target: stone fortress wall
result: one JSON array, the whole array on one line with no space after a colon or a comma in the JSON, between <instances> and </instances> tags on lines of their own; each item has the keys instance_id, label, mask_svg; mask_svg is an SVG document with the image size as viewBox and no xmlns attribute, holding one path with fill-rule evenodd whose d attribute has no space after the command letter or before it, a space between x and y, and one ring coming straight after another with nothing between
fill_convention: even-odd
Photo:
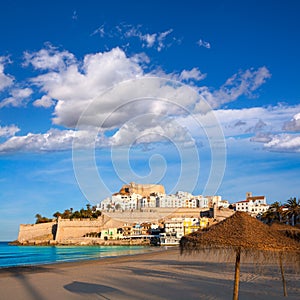
<instances>
[{"instance_id":1,"label":"stone fortress wall","mask_svg":"<svg viewBox=\"0 0 300 300\"><path fill-rule=\"evenodd\" d=\"M69 244L75 243L83 239L86 234L91 233L99 232L104 229L117 228L121 227L125 224L132 225L136 223L165 221L172 218L193 217L199 217L201 209L185 208L172 209L168 208L156 208L144 211L122 212L105 212L97 219L86 219L80 220L58 219L58 221L40 224L20 225L18 240L19 243L24 244L62 244L66 242ZM215 221L219 221L230 216L235 211L224 209L216 209L215 207L213 216L212 216Z\"/></svg>"},{"instance_id":2,"label":"stone fortress wall","mask_svg":"<svg viewBox=\"0 0 300 300\"><path fill-rule=\"evenodd\" d=\"M131 215L127 216L126 214L122 216L111 216L104 214L96 220L78 220L58 219L57 221L53 222L38 224L32 224L20 225L18 239L18 243L31 243L52 241L61 242L68 239L81 238L88 233L95 232L99 232L104 229L119 227L121 227L124 223L125 218L128 224L143 220L144 215L139 213L134 217ZM143 197L147 197L154 193L160 193L164 194L165 190L163 185L149 184L138 184L132 182L126 185L123 185L120 191L121 194L130 194L134 193L142 195ZM147 216L146 219L153 219L153 212L151 216ZM160 215L155 214L155 220Z\"/></svg>"},{"instance_id":3,"label":"stone fortress wall","mask_svg":"<svg viewBox=\"0 0 300 300\"><path fill-rule=\"evenodd\" d=\"M92 220L89 219L85 220L77 220L59 219L58 222L57 231L55 241L60 242L69 239L80 238L84 236L85 234L93 232L99 232L104 229L109 229L107 228L122 226L123 223L112 220L108 215L102 214L98 219Z\"/></svg>"},{"instance_id":4,"label":"stone fortress wall","mask_svg":"<svg viewBox=\"0 0 300 300\"><path fill-rule=\"evenodd\" d=\"M48 222L50 223L34 224L21 224L19 230L18 238L18 242L23 243L27 241L32 241L39 240L44 241L49 240L53 240L55 239L57 223L55 222Z\"/></svg>"},{"instance_id":5,"label":"stone fortress wall","mask_svg":"<svg viewBox=\"0 0 300 300\"><path fill-rule=\"evenodd\" d=\"M72 220L59 218L57 222L53 222L38 224L20 225L18 240L19 243L23 243L36 244L46 242L53 242L61 243L67 240L82 238L88 233L99 232L104 229L115 228L121 227L125 224L132 225L133 223L154 222L161 220L166 220L175 217L180 217L184 216L189 217L194 217L199 216L199 209L169 209L171 208L159 209L155 209L141 212L141 211L126 212L104 213L97 219Z\"/></svg>"},{"instance_id":6,"label":"stone fortress wall","mask_svg":"<svg viewBox=\"0 0 300 300\"><path fill-rule=\"evenodd\" d=\"M80 220L78 219L73 220L65 219L58 219L58 221L38 224L21 224L19 230L18 238L18 242L24 244L37 244L49 242L49 243L54 242L60 243L66 240L70 240L80 238L82 238L85 234L93 232L100 232L101 230L116 227L121 227L124 223L121 221L115 220L108 216L104 214L98 218L93 220L87 219Z\"/></svg>"}]
</instances>

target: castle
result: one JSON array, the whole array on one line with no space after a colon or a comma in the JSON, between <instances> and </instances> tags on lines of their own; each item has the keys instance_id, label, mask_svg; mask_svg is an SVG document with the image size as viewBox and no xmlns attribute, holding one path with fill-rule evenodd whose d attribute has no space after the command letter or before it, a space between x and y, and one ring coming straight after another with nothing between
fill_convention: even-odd
<instances>
[{"instance_id":1,"label":"castle","mask_svg":"<svg viewBox=\"0 0 300 300\"><path fill-rule=\"evenodd\" d=\"M132 182L131 183L123 185L119 192L119 194L125 195L138 194L142 196L143 197L148 197L152 194L165 194L165 189L163 185L151 184L139 184Z\"/></svg>"},{"instance_id":2,"label":"castle","mask_svg":"<svg viewBox=\"0 0 300 300\"><path fill-rule=\"evenodd\" d=\"M195 196L187 192L178 191L176 194L166 195L164 186L156 184L139 184L132 182L122 186L119 192L115 193L112 197L103 200L94 209L102 211L98 219L63 219L59 217L51 222L38 224L21 224L18 237L18 243L23 245L40 244L57 245L61 244L74 245L107 245L112 243L120 245L149 243L154 233L158 236L157 232L167 235L162 238L165 242L170 232L167 230L174 230L174 226L179 228L185 228L180 235L190 232L186 230L196 230L201 227L209 225L206 216L201 217L201 212L208 210L216 204L213 215L208 217L216 220L223 219L232 214L233 210L224 209L222 210L216 208L221 206L224 208L229 205L228 201L222 200L220 196ZM176 234L177 243L180 237Z\"/></svg>"}]
</instances>

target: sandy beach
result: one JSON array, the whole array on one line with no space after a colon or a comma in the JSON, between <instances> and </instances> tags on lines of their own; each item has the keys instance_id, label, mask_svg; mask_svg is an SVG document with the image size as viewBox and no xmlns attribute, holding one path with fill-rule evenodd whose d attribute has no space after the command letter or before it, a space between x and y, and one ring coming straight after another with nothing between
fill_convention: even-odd
<instances>
[{"instance_id":1,"label":"sandy beach","mask_svg":"<svg viewBox=\"0 0 300 300\"><path fill-rule=\"evenodd\" d=\"M212 257L204 259L198 255L181 256L177 248L165 250L157 248L151 253L113 258L106 258L101 260L28 267L0 269L0 300L20 299L24 300L69 299L189 299L232 299L232 292L234 267L233 263L226 263L218 262ZM252 264L244 263L241 267L240 290L240 299L283 299L281 280L278 265L264 266L259 272ZM288 292L288 299L300 299L300 275L287 271L286 276Z\"/></svg>"}]
</instances>

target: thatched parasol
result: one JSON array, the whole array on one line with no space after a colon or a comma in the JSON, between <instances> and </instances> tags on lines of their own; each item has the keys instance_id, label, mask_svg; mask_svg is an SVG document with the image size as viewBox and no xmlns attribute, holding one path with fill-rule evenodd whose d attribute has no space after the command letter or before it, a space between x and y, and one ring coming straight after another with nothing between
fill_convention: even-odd
<instances>
[{"instance_id":1,"label":"thatched parasol","mask_svg":"<svg viewBox=\"0 0 300 300\"><path fill-rule=\"evenodd\" d=\"M270 229L276 230L290 238L291 238L300 242L300 228L298 228L294 226L289 225L280 223L273 223L270 227L272 228Z\"/></svg>"},{"instance_id":2,"label":"thatched parasol","mask_svg":"<svg viewBox=\"0 0 300 300\"><path fill-rule=\"evenodd\" d=\"M197 252L209 249L218 249L224 251L233 251L236 253L235 276L233 299L238 299L239 276L240 268L240 261L241 253L249 255L254 255L259 253L263 253L265 257L279 258L284 289L284 293L286 296L286 292L282 261L283 256L292 254L293 258L295 258L299 264L300 252L300 244L297 242L283 235L279 232L262 223L244 212L236 212L235 214L219 223L205 230L195 232L181 239L180 244L181 253L186 252L188 253Z\"/></svg>"}]
</instances>

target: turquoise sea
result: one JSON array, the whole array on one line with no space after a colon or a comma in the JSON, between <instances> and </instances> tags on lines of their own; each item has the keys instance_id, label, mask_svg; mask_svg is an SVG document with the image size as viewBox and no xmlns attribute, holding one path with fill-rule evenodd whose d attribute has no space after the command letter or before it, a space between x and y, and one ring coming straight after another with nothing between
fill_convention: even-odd
<instances>
[{"instance_id":1,"label":"turquoise sea","mask_svg":"<svg viewBox=\"0 0 300 300\"><path fill-rule=\"evenodd\" d=\"M152 251L151 247L135 246L21 246L9 245L8 242L0 242L0 268L20 266L36 265L66 262L85 260L102 259L102 258L137 254Z\"/></svg>"}]
</instances>

